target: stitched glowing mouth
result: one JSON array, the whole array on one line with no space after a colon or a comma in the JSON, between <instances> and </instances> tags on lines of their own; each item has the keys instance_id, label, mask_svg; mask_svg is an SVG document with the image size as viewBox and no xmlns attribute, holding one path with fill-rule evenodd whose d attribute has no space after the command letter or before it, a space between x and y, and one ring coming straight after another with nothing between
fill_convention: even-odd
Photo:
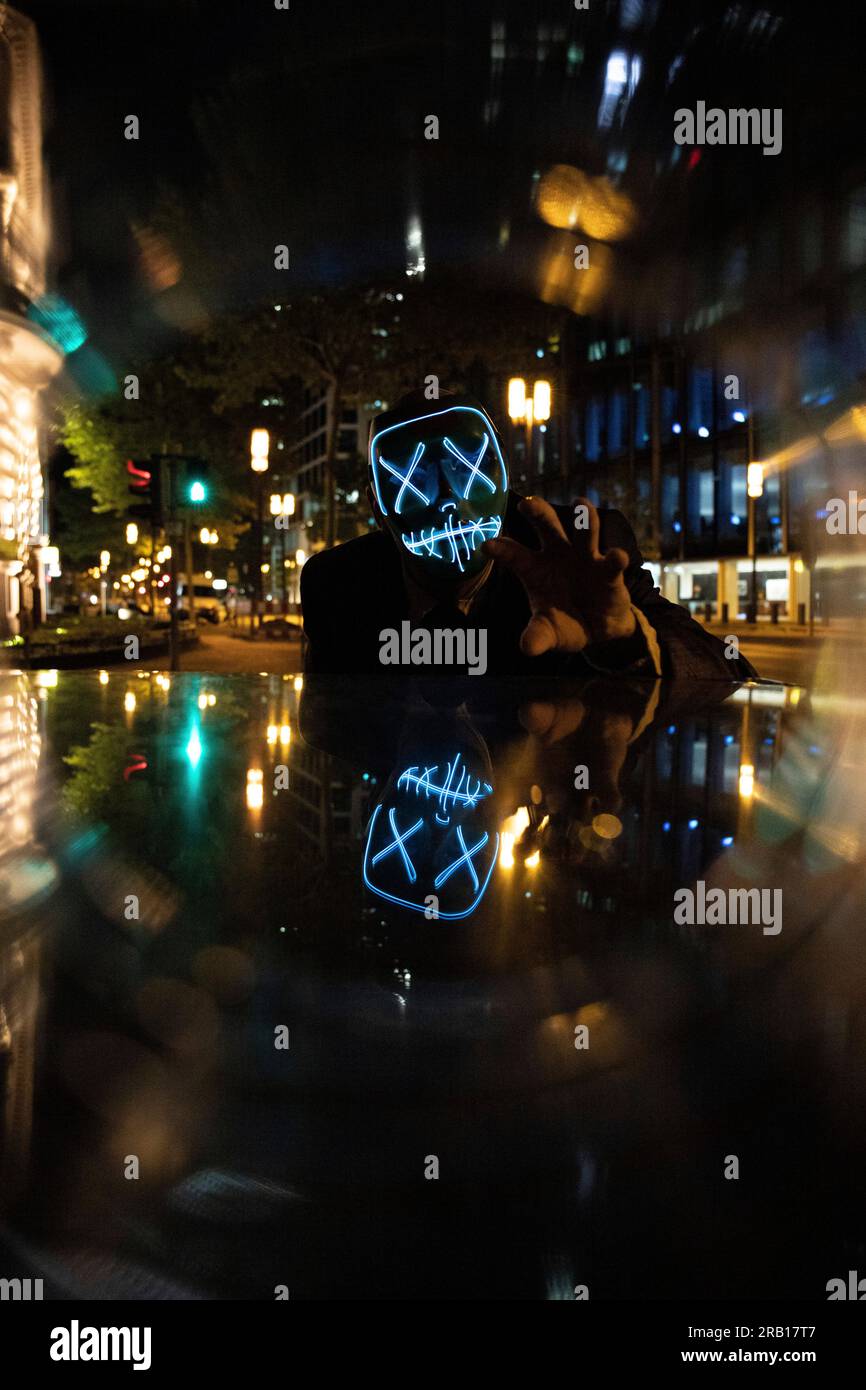
<instances>
[{"instance_id":1,"label":"stitched glowing mouth","mask_svg":"<svg viewBox=\"0 0 866 1390\"><path fill-rule=\"evenodd\" d=\"M475 807L479 801L490 795L493 789L490 783L471 776L465 766L461 767L461 756L459 752L453 761L448 762L444 773L437 779L439 764L421 767L414 765L402 772L397 782L397 787L410 791L414 789L416 796L424 795L426 799L437 798L443 812L450 807ZM458 769L461 775L456 781Z\"/></svg>"},{"instance_id":2,"label":"stitched glowing mouth","mask_svg":"<svg viewBox=\"0 0 866 1390\"><path fill-rule=\"evenodd\" d=\"M502 517L492 517L477 521L460 522L455 526L449 513L444 527L402 533L401 540L405 548L413 555L426 558L441 560L457 565L462 573L473 553L484 541L495 539L501 531Z\"/></svg>"}]
</instances>

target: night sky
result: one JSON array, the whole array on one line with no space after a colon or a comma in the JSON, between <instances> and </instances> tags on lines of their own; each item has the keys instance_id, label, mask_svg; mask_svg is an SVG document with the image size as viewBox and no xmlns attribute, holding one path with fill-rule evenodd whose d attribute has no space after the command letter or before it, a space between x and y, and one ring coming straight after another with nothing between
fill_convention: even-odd
<instances>
[{"instance_id":1,"label":"night sky","mask_svg":"<svg viewBox=\"0 0 866 1390\"><path fill-rule=\"evenodd\" d=\"M310 286L402 278L406 270L406 227L413 214L420 218L428 267L473 275L498 263L502 276L530 281L544 231L532 213L532 175L561 160L602 175L615 144L629 154L625 182L639 202L644 245L625 249L624 269L638 276L651 261L651 236L665 249L679 243L684 266L700 241L782 199L792 151L809 156L818 181L853 140L862 144L855 7L822 9L774 6L772 14L786 16L772 42L750 27L750 9L707 0L688 5L661 0L641 12L658 16L654 28L624 38L646 56L629 129L601 137L595 119L610 45L624 41L611 17L626 10L600 1L586 15L547 0L444 0L434 5L378 0L292 0L290 11L276 11L271 0L18 0L40 29L49 98L46 145L55 204L55 283L86 320L92 345L117 369L219 311ZM779 160L765 160L751 150L706 152L699 173L688 183L657 174L671 153L672 109L699 97L718 102L786 104L786 148ZM578 40L582 59L576 75L535 61L540 26L558 24ZM491 23L499 18L507 24L510 57L499 89L491 77ZM178 283L165 293L156 285L167 218L169 250L179 261ZM273 247L284 242L291 252L290 278L273 268ZM141 119L141 140L124 140L123 122L130 113ZM423 139L424 116L440 117L440 140ZM496 247L506 224L510 235L507 258ZM674 86L666 78L673 60L683 65ZM484 115L494 97L499 111L492 123Z\"/></svg>"},{"instance_id":2,"label":"night sky","mask_svg":"<svg viewBox=\"0 0 866 1390\"><path fill-rule=\"evenodd\" d=\"M209 3L205 0L29 0L20 7L38 23L48 86L46 147L55 199L54 237L58 286L85 316L93 339L112 359L157 342L167 329L142 276L134 227L148 227L164 201L181 208L184 291L205 313L286 289L273 265L274 244L289 245L293 285L338 283L350 279L404 274L406 220L416 208L444 254L455 256L490 214L486 186L477 178L478 90L486 75L490 20L461 14L458 40L455 5L428 12L404 5L294 2L289 12L276 11L270 2ZM423 140L423 116L436 111L450 137L439 146ZM140 141L123 139L123 118L133 112L141 121Z\"/></svg>"}]
</instances>

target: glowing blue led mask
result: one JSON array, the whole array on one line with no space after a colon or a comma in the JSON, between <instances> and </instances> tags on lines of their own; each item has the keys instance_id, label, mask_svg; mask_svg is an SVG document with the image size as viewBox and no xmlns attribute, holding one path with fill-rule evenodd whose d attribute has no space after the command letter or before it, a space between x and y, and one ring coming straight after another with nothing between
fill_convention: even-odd
<instances>
[{"instance_id":1,"label":"glowing blue led mask","mask_svg":"<svg viewBox=\"0 0 866 1390\"><path fill-rule=\"evenodd\" d=\"M495 430L482 411L472 406L455 406L389 426L373 436L370 447L371 482L382 519L410 566L417 570L423 584L425 576L470 576L479 572L488 561L479 548L484 541L499 536L506 507L508 484L507 469Z\"/></svg>"},{"instance_id":2,"label":"glowing blue led mask","mask_svg":"<svg viewBox=\"0 0 866 1390\"><path fill-rule=\"evenodd\" d=\"M408 766L389 782L368 826L363 868L365 883L373 893L397 905L429 915L431 895L436 900L436 917L444 920L464 918L476 909L487 888L498 853L499 836L493 828L490 782L470 771L459 751L449 759Z\"/></svg>"}]
</instances>

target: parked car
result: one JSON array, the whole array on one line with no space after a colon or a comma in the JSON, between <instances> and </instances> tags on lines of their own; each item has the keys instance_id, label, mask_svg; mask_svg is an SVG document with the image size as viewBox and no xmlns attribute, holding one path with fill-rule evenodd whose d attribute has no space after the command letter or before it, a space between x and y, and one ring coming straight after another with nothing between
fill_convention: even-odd
<instances>
[{"instance_id":1,"label":"parked car","mask_svg":"<svg viewBox=\"0 0 866 1390\"><path fill-rule=\"evenodd\" d=\"M193 590L196 620L219 624L227 619L227 610L224 601L207 580L196 577ZM179 585L179 615L183 618L189 617L185 600L186 592L185 582Z\"/></svg>"},{"instance_id":2,"label":"parked car","mask_svg":"<svg viewBox=\"0 0 866 1390\"><path fill-rule=\"evenodd\" d=\"M264 636L272 640L292 638L300 636L302 630L300 620L289 615L277 614L264 614L261 619L261 628Z\"/></svg>"}]
</instances>

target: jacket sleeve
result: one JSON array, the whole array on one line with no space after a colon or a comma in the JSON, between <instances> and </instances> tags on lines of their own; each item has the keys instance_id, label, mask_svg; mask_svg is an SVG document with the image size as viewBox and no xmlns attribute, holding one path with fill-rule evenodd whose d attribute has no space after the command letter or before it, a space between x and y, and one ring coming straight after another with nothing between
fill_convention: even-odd
<instances>
[{"instance_id":1,"label":"jacket sleeve","mask_svg":"<svg viewBox=\"0 0 866 1390\"><path fill-rule=\"evenodd\" d=\"M624 577L633 604L644 616L656 633L661 657L663 677L696 680L719 679L734 681L757 678L757 673L745 656L727 657L725 643L696 622L684 609L664 598L654 585L650 572L646 569L632 528L621 513L612 510L601 513L601 548L605 550L615 546L627 551L629 562Z\"/></svg>"}]
</instances>

